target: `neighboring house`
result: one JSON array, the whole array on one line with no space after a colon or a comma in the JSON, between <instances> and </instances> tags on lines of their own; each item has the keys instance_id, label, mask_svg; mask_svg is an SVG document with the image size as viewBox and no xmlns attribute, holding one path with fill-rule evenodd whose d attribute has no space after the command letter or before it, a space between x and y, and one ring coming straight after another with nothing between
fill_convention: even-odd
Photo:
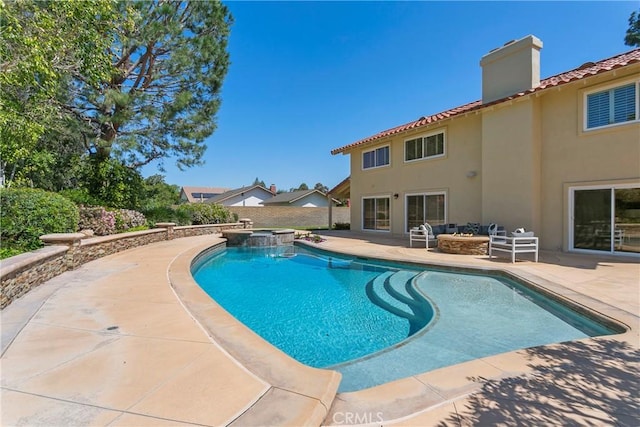
<instances>
[{"instance_id":1,"label":"neighboring house","mask_svg":"<svg viewBox=\"0 0 640 427\"><path fill-rule=\"evenodd\" d=\"M350 156L351 229L405 235L410 228L426 221L434 224L478 222L496 222L511 231L520 226L534 231L544 249L601 253L640 253L640 48L541 80L539 76L542 41L531 35L489 52L482 59L482 99L384 131L332 151Z\"/></svg>"},{"instance_id":2,"label":"neighboring house","mask_svg":"<svg viewBox=\"0 0 640 427\"><path fill-rule=\"evenodd\" d=\"M262 202L269 199L273 198L275 193L259 185L251 185L253 186L242 187L237 189L229 190L223 193L210 198L205 202L210 203L215 203L227 206L245 206L262 207Z\"/></svg>"},{"instance_id":3,"label":"neighboring house","mask_svg":"<svg viewBox=\"0 0 640 427\"><path fill-rule=\"evenodd\" d=\"M329 200L326 194L316 189L309 190L301 190L290 192L281 193L270 199L264 201L262 205L269 206L282 206L305 207L329 207ZM332 198L332 205L334 205L338 202Z\"/></svg>"},{"instance_id":4,"label":"neighboring house","mask_svg":"<svg viewBox=\"0 0 640 427\"><path fill-rule=\"evenodd\" d=\"M206 201L213 197L217 196L229 190L228 188L204 187L195 187L185 186L181 188L180 194L180 198L182 201L194 203L201 203Z\"/></svg>"}]
</instances>

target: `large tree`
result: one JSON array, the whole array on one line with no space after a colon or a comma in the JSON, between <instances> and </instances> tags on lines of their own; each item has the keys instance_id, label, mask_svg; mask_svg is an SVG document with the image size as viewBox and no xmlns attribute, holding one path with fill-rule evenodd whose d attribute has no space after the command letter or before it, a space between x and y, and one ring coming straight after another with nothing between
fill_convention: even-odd
<instances>
[{"instance_id":1,"label":"large tree","mask_svg":"<svg viewBox=\"0 0 640 427\"><path fill-rule=\"evenodd\" d=\"M265 188L266 188L266 185L264 181L258 179L260 178L256 177L252 185L259 185Z\"/></svg>"},{"instance_id":2,"label":"large tree","mask_svg":"<svg viewBox=\"0 0 640 427\"><path fill-rule=\"evenodd\" d=\"M143 210L166 207L179 204L180 202L180 187L176 185L172 185L165 182L163 175L157 174L149 177L144 180L144 189L145 193L144 198L144 206L141 206Z\"/></svg>"},{"instance_id":3,"label":"large tree","mask_svg":"<svg viewBox=\"0 0 640 427\"><path fill-rule=\"evenodd\" d=\"M86 126L85 134L89 152L97 159L118 158L131 167L136 168L156 160L174 157L179 167L187 167L202 163L202 156L206 148L203 141L216 130L215 115L220 105L220 90L230 62L226 48L232 18L226 7L218 1L193 1L155 0L157 1L118 2L120 17L127 25L117 26L115 39L109 51L114 69L113 74L98 85L93 85L81 79L74 80L72 102L63 106Z\"/></svg>"},{"instance_id":4,"label":"large tree","mask_svg":"<svg viewBox=\"0 0 640 427\"><path fill-rule=\"evenodd\" d=\"M323 184L319 182L315 184L314 189L320 191L324 193L327 193L329 190L329 188Z\"/></svg>"},{"instance_id":5,"label":"large tree","mask_svg":"<svg viewBox=\"0 0 640 427\"><path fill-rule=\"evenodd\" d=\"M629 46L640 47L640 10L632 12L629 18L629 26L626 32L625 39L624 38L625 44Z\"/></svg>"},{"instance_id":6,"label":"large tree","mask_svg":"<svg viewBox=\"0 0 640 427\"><path fill-rule=\"evenodd\" d=\"M83 80L86 85L96 86L111 75L111 62L107 51L113 40L110 30L110 24L116 17L116 4L111 0L94 0L36 1L14 0L6 2L0 1L0 154L1 160L0 171L5 172L10 183L13 178L30 179L31 174L42 175L55 161L55 152L44 150L39 145L42 136L54 126L62 123L60 109L54 100L61 91L64 83L71 78Z\"/></svg>"}]
</instances>

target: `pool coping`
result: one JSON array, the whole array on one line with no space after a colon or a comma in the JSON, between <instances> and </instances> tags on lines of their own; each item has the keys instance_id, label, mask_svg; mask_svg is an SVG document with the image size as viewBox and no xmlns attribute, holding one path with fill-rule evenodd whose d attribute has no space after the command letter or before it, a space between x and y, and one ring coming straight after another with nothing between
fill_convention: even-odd
<instances>
[{"instance_id":1,"label":"pool coping","mask_svg":"<svg viewBox=\"0 0 640 427\"><path fill-rule=\"evenodd\" d=\"M297 361L269 343L236 319L204 292L192 277L191 268L197 260L227 244L223 242L212 245L208 243L195 246L177 256L170 265L167 273L169 282L179 299L190 314L213 340L226 350L229 354L245 368L264 381L271 387L260 399L235 420L231 425L320 425L327 416L337 392L341 376L340 372L310 367Z\"/></svg>"},{"instance_id":2,"label":"pool coping","mask_svg":"<svg viewBox=\"0 0 640 427\"><path fill-rule=\"evenodd\" d=\"M199 288L191 276L191 266L206 252L226 244L222 243L217 245L206 244L197 246L181 254L169 267L169 280L180 300L211 337L249 370L273 386L271 391L237 420L238 424L259 425L281 424L283 420L278 418L283 413L290 415L294 408L300 409L300 414L291 418L305 424L343 425L348 423L343 414L356 414L357 424L397 423L416 415L448 406L477 392L488 382L519 376L532 374L530 349L518 350L477 359L400 379L360 391L337 393L340 377L339 372L306 366L276 348L238 321ZM619 334L573 341L589 342L605 338L637 344L638 332L634 326L638 320L633 314L531 273L503 264L495 266L472 266L448 262L407 261L405 257L386 255L367 256L373 259L450 270L498 275L523 282L550 297L569 304L583 312L592 312L612 325L626 329ZM333 248L327 249L313 242L295 241L299 244L326 251L351 256L360 256L352 251ZM308 398L304 405L295 406L287 397L298 398L302 395ZM560 343L535 348L550 348L564 345Z\"/></svg>"}]
</instances>

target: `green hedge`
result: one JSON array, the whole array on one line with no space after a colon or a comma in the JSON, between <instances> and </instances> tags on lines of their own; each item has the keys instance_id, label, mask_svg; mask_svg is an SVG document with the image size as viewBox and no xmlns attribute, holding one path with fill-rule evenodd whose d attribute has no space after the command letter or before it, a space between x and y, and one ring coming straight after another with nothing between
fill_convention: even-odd
<instances>
[{"instance_id":1,"label":"green hedge","mask_svg":"<svg viewBox=\"0 0 640 427\"><path fill-rule=\"evenodd\" d=\"M214 224L236 222L237 220L237 214L232 213L225 207L219 204L201 203L188 203L179 206L177 209L178 214L182 217L189 218L191 224L180 224L183 225L193 225Z\"/></svg>"},{"instance_id":2,"label":"green hedge","mask_svg":"<svg viewBox=\"0 0 640 427\"><path fill-rule=\"evenodd\" d=\"M4 189L0 190L0 237L3 249L11 249L21 251L35 250L43 245L38 236L51 233L63 233L76 231L79 218L78 208L73 202L58 194L36 189Z\"/></svg>"},{"instance_id":3,"label":"green hedge","mask_svg":"<svg viewBox=\"0 0 640 427\"><path fill-rule=\"evenodd\" d=\"M166 206L159 206L143 210L142 212L145 216L150 227L154 227L157 222L173 222L179 225L191 225L191 217L189 213L183 210L180 210L176 207Z\"/></svg>"}]
</instances>

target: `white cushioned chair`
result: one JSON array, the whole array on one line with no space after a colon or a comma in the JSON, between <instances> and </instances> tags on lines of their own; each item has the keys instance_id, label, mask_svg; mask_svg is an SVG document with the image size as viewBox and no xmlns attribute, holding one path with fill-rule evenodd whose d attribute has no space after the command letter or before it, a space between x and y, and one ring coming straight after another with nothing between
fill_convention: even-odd
<instances>
[{"instance_id":1,"label":"white cushioned chair","mask_svg":"<svg viewBox=\"0 0 640 427\"><path fill-rule=\"evenodd\" d=\"M417 227L412 228L409 233L410 241L410 246L411 248L414 241L419 242L424 242L425 246L428 251L429 247L429 241L437 241L432 228L428 223L426 223Z\"/></svg>"}]
</instances>

